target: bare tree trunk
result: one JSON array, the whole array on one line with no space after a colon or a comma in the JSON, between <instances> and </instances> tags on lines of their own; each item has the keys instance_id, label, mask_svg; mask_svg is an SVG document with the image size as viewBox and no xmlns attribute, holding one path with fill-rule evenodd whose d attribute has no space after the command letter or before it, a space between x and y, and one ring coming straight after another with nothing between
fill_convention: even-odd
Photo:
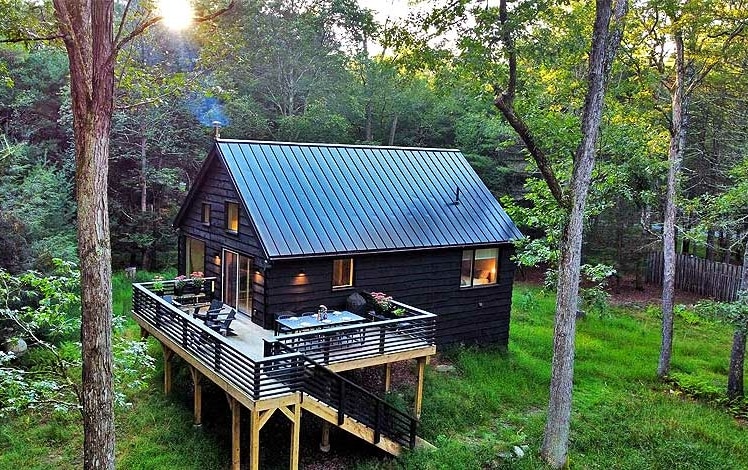
<instances>
[{"instance_id":1,"label":"bare tree trunk","mask_svg":"<svg viewBox=\"0 0 748 470\"><path fill-rule=\"evenodd\" d=\"M714 240L715 242L714 233L714 228L710 226L707 233L706 244L706 251L705 256L708 261L713 261L714 257Z\"/></svg>"},{"instance_id":2,"label":"bare tree trunk","mask_svg":"<svg viewBox=\"0 0 748 470\"><path fill-rule=\"evenodd\" d=\"M365 133L364 140L368 142L373 141L373 104L370 98L366 101L365 110Z\"/></svg>"},{"instance_id":3,"label":"bare tree trunk","mask_svg":"<svg viewBox=\"0 0 748 470\"><path fill-rule=\"evenodd\" d=\"M146 150L147 146L147 139L145 133L145 129L141 129L141 133L142 132L140 145L141 149L141 167L140 171L141 195L140 201L141 209L141 213L147 212L147 179L146 175L147 169L147 154Z\"/></svg>"},{"instance_id":4,"label":"bare tree trunk","mask_svg":"<svg viewBox=\"0 0 748 470\"><path fill-rule=\"evenodd\" d=\"M743 373L746 344L746 337L748 329L748 324L743 323L736 326L736 330L734 334L729 366L728 375L727 395L730 400L744 397L744 377ZM741 280L739 289L743 296L748 295L748 242L747 240L744 249ZM739 298L738 301L747 301L743 298ZM744 316L742 322L748 321Z\"/></svg>"},{"instance_id":5,"label":"bare tree trunk","mask_svg":"<svg viewBox=\"0 0 748 470\"><path fill-rule=\"evenodd\" d=\"M744 397L744 377L743 373L746 344L746 330L744 325L743 328L738 328L734 333L728 373L727 395L730 400L740 399Z\"/></svg>"},{"instance_id":6,"label":"bare tree trunk","mask_svg":"<svg viewBox=\"0 0 748 470\"><path fill-rule=\"evenodd\" d=\"M678 192L678 180L682 157L684 102L684 89L685 71L683 38L681 31L675 31L674 38L676 50L676 78L672 98L672 120L670 133L669 162L663 231L663 270L662 311L662 337L661 348L657 372L658 377L663 378L669 374L672 351L673 320L674 293L676 254L675 226L676 218L676 200Z\"/></svg>"},{"instance_id":7,"label":"bare tree trunk","mask_svg":"<svg viewBox=\"0 0 748 470\"><path fill-rule=\"evenodd\" d=\"M388 141L388 146L393 146L394 144L395 136L398 123L398 116L396 113L393 117L390 129Z\"/></svg>"},{"instance_id":8,"label":"bare tree trunk","mask_svg":"<svg viewBox=\"0 0 748 470\"><path fill-rule=\"evenodd\" d=\"M54 0L54 6L69 58L73 120L76 145L76 192L79 253L81 273L81 295L82 311L81 334L83 366L82 371L82 410L84 429L84 469L114 469L114 426L111 335L112 323L111 272L111 258L107 195L108 160L114 83L113 0L98 0L91 2L76 0Z\"/></svg>"}]
</instances>

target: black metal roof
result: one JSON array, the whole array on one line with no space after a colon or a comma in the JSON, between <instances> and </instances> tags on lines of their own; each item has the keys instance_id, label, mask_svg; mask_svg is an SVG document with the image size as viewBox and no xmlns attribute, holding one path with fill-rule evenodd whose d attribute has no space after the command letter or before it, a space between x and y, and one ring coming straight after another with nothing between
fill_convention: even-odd
<instances>
[{"instance_id":1,"label":"black metal roof","mask_svg":"<svg viewBox=\"0 0 748 470\"><path fill-rule=\"evenodd\" d=\"M523 237L519 231L461 153L457 150L218 140L216 144L219 155L225 163L270 258L432 248L502 243ZM454 203L459 188L459 204Z\"/></svg>"}]
</instances>

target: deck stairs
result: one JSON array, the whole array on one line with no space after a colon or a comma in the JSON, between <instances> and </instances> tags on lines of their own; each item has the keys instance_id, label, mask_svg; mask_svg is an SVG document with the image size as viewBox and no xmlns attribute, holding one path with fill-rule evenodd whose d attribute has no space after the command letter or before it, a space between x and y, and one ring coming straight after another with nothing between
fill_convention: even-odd
<instances>
[{"instance_id":1,"label":"deck stairs","mask_svg":"<svg viewBox=\"0 0 748 470\"><path fill-rule=\"evenodd\" d=\"M399 456L404 448L435 448L431 444L416 435L418 423L418 419L410 414L402 411L360 386L322 365L301 354L305 364L305 373L299 390L302 395L301 404L302 408L329 423L366 441L394 456ZM276 342L277 347L288 352L293 349Z\"/></svg>"}]
</instances>

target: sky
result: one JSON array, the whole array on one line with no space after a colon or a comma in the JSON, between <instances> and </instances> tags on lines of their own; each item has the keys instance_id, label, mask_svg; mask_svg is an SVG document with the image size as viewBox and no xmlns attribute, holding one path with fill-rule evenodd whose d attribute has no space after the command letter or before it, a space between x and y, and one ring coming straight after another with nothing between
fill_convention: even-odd
<instances>
[{"instance_id":1,"label":"sky","mask_svg":"<svg viewBox=\"0 0 748 470\"><path fill-rule=\"evenodd\" d=\"M408 0L358 0L359 5L363 7L368 8L375 11L375 18L378 22L383 24L389 17L392 20L396 20L406 17L409 10Z\"/></svg>"}]
</instances>

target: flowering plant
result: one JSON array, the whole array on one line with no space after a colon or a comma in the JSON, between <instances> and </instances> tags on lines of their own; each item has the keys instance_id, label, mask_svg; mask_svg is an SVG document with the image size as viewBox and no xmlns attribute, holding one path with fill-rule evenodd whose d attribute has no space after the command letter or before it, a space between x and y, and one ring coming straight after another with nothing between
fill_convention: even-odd
<instances>
[{"instance_id":1,"label":"flowering plant","mask_svg":"<svg viewBox=\"0 0 748 470\"><path fill-rule=\"evenodd\" d=\"M204 273L199 271L195 271L190 274L190 278L194 286L199 289L203 287L204 281Z\"/></svg>"},{"instance_id":2,"label":"flowering plant","mask_svg":"<svg viewBox=\"0 0 748 470\"><path fill-rule=\"evenodd\" d=\"M179 275L181 276L178 276L174 279L175 283L175 288L178 289L183 289L186 285L188 280L187 276L183 275Z\"/></svg>"},{"instance_id":3,"label":"flowering plant","mask_svg":"<svg viewBox=\"0 0 748 470\"><path fill-rule=\"evenodd\" d=\"M380 292L371 292L371 296L377 308L384 312L388 312L391 308L391 303L392 297L384 293Z\"/></svg>"}]
</instances>

